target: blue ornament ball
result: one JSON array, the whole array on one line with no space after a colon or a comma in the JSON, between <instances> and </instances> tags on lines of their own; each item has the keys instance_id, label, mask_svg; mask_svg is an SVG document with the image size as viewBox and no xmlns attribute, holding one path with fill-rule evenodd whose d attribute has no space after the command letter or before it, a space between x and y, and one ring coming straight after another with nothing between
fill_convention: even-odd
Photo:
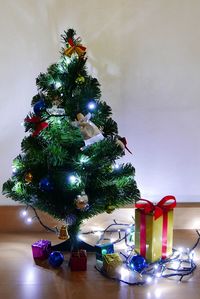
<instances>
[{"instance_id":1,"label":"blue ornament ball","mask_svg":"<svg viewBox=\"0 0 200 299\"><path fill-rule=\"evenodd\" d=\"M39 183L39 188L42 190L40 191L44 191L49 192L53 190L53 185L49 178L47 177L45 177L41 179Z\"/></svg>"},{"instance_id":2,"label":"blue ornament ball","mask_svg":"<svg viewBox=\"0 0 200 299\"><path fill-rule=\"evenodd\" d=\"M64 261L64 257L62 253L58 251L53 251L49 256L48 260L50 265L55 268L60 266L63 262Z\"/></svg>"},{"instance_id":3,"label":"blue ornament ball","mask_svg":"<svg viewBox=\"0 0 200 299\"><path fill-rule=\"evenodd\" d=\"M40 114L44 109L45 111L46 106L44 100L42 99L37 102L35 104L33 108L34 112L36 115Z\"/></svg>"},{"instance_id":4,"label":"blue ornament ball","mask_svg":"<svg viewBox=\"0 0 200 299\"><path fill-rule=\"evenodd\" d=\"M145 258L140 255L135 255L131 257L129 261L130 268L138 272L141 272L146 266L147 268L147 263L145 259Z\"/></svg>"}]
</instances>

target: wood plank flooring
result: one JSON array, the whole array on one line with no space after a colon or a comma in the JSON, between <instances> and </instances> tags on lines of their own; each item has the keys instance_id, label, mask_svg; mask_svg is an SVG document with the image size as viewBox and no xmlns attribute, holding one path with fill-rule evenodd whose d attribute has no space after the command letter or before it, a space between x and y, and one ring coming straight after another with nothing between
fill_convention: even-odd
<instances>
[{"instance_id":1,"label":"wood plank flooring","mask_svg":"<svg viewBox=\"0 0 200 299\"><path fill-rule=\"evenodd\" d=\"M32 257L31 244L40 239L49 239L54 244L58 243L58 239L53 235L45 232L35 233L28 232L23 234L17 233L0 233L0 299L93 299L130 299L152 299L156 298L169 299L189 299L200 299L200 269L198 266L192 278L182 283L173 280L165 279L160 279L154 284L142 286L130 286L107 279L95 270L95 257L94 253L88 253L88 270L85 272L71 272L66 262L58 269L52 269L45 261L42 266L36 265ZM176 247L180 246L189 247L193 245L196 239L196 234L194 230L174 230L174 244ZM196 261L199 266L200 254L200 245L196 251ZM70 257L66 254L66 261Z\"/></svg>"}]
</instances>

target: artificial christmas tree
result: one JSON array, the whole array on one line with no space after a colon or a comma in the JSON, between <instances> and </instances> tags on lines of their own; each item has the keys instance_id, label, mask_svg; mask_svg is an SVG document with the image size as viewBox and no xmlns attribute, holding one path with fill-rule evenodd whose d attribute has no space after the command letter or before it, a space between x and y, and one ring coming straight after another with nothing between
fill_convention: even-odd
<instances>
[{"instance_id":1,"label":"artificial christmas tree","mask_svg":"<svg viewBox=\"0 0 200 299\"><path fill-rule=\"evenodd\" d=\"M88 74L86 67L86 48L82 46L80 38L76 38L74 29L69 29L62 37L64 44L59 61L48 68L46 73L41 73L36 80L38 94L33 97L32 102L33 111L24 119L25 131L31 133L23 139L21 145L22 153L13 160L13 175L3 186L3 193L12 199L46 212L67 225L70 238L67 242L71 242L72 249L76 243L78 231L83 220L106 211L110 213L113 209L138 200L140 196L134 178L134 167L130 164L123 164L118 167L115 161L125 154L126 142L125 138L119 136L116 122L111 117L111 109L105 102L100 99L101 95L99 81Z\"/></svg>"}]
</instances>

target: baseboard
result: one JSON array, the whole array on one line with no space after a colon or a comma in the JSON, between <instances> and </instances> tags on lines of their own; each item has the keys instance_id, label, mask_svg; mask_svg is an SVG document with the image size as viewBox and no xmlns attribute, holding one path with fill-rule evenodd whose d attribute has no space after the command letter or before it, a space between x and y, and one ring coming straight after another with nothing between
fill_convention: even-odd
<instances>
[{"instance_id":1,"label":"baseboard","mask_svg":"<svg viewBox=\"0 0 200 299\"><path fill-rule=\"evenodd\" d=\"M25 223L24 218L20 216L20 212L23 210L24 206L0 206L0 233L7 232L40 232L45 230L37 221L33 221L31 225ZM178 204L177 208L174 209L174 229L200 229L200 203L191 203L185 204ZM114 219L118 220L120 218L124 217L125 212L129 218L130 219L134 214L134 210L133 206L130 208L120 209L116 210L113 214L104 214L94 217L94 222L92 218L87 221L89 224L98 222L106 225ZM60 224L58 220L51 218L48 214L38 211L40 217L43 222L51 228L57 225L59 226Z\"/></svg>"}]
</instances>

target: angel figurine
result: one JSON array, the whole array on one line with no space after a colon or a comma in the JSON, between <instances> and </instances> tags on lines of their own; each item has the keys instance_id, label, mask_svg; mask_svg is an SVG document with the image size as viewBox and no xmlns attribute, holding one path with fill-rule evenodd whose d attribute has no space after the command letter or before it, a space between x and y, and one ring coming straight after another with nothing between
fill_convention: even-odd
<instances>
[{"instance_id":1,"label":"angel figurine","mask_svg":"<svg viewBox=\"0 0 200 299\"><path fill-rule=\"evenodd\" d=\"M76 118L78 119L74 122L74 124L75 126L80 128L80 130L82 134L84 140L85 146L82 150L86 147L91 145L104 139L104 137L101 132L99 128L91 121L90 122L91 114L92 113L88 113L85 117L82 113L78 113Z\"/></svg>"}]
</instances>

